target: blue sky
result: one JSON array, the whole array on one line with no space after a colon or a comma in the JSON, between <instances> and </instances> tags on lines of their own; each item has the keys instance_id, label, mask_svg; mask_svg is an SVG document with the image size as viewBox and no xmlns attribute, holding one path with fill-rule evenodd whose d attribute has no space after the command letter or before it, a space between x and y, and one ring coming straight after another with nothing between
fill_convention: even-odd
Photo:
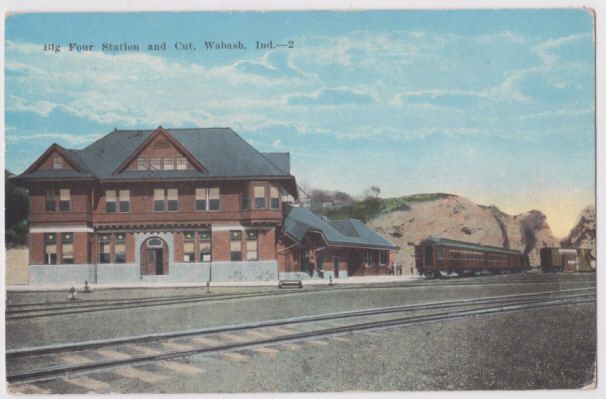
<instances>
[{"instance_id":1,"label":"blue sky","mask_svg":"<svg viewBox=\"0 0 606 399\"><path fill-rule=\"evenodd\" d=\"M538 208L546 213L555 235L565 236L582 208L594 201L595 161L593 16L583 10L478 10L458 11L219 13L28 14L7 17L5 61L6 95L6 168L20 173L53 142L80 149L114 128L130 128L230 126L261 151L290 151L294 173L301 184L359 194L372 185L380 185L383 197L426 192L451 192L484 204L493 204L512 214ZM244 42L248 50L202 50L204 41ZM102 52L101 43L139 44L141 52ZM294 42L294 49L255 50L255 41ZM94 44L93 52L68 52L68 43ZM195 45L197 51L177 51L172 47L177 40ZM147 52L146 45L166 42L167 52ZM42 52L44 43L62 44L62 52Z\"/></svg>"}]
</instances>

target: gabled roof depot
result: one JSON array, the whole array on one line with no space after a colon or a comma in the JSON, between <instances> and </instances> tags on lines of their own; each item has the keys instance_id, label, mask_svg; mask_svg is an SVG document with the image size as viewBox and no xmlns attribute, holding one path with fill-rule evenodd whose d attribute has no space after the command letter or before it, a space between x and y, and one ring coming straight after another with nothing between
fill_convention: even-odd
<instances>
[{"instance_id":1,"label":"gabled roof depot","mask_svg":"<svg viewBox=\"0 0 606 399\"><path fill-rule=\"evenodd\" d=\"M285 206L284 232L297 242L301 242L307 233L312 232L321 233L329 246L350 246L392 250L396 250L400 247L391 243L360 221L355 219L340 221L327 222L306 208L301 207Z\"/></svg>"},{"instance_id":2,"label":"gabled roof depot","mask_svg":"<svg viewBox=\"0 0 606 399\"><path fill-rule=\"evenodd\" d=\"M185 178L290 177L290 159L288 153L260 153L230 128L163 129L161 127L155 130L115 130L81 150L64 150L85 175L100 179L119 180L166 178ZM116 173L119 168L160 128L177 141L205 170L203 171L124 171ZM36 171L28 170L17 178L22 180L41 178L60 178L65 175L64 171Z\"/></svg>"}]
</instances>

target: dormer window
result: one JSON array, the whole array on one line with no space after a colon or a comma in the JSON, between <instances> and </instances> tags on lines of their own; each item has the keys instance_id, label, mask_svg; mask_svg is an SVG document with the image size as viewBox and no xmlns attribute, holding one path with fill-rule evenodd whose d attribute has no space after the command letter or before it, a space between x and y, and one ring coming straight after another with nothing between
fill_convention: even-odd
<instances>
[{"instance_id":1,"label":"dormer window","mask_svg":"<svg viewBox=\"0 0 606 399\"><path fill-rule=\"evenodd\" d=\"M62 158L58 156L54 156L56 157L53 157L53 169L63 169L63 165Z\"/></svg>"},{"instance_id":2,"label":"dormer window","mask_svg":"<svg viewBox=\"0 0 606 399\"><path fill-rule=\"evenodd\" d=\"M150 169L153 170L161 170L161 157L151 157L150 164Z\"/></svg>"},{"instance_id":3,"label":"dormer window","mask_svg":"<svg viewBox=\"0 0 606 399\"><path fill-rule=\"evenodd\" d=\"M166 170L174 170L175 168L175 158L173 157L165 157L163 161L163 169Z\"/></svg>"}]
</instances>

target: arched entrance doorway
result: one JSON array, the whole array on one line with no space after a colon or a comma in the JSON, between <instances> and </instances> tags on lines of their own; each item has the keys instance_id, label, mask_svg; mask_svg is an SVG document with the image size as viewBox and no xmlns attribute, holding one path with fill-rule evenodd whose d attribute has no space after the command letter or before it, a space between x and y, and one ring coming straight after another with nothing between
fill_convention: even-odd
<instances>
[{"instance_id":1,"label":"arched entrance doorway","mask_svg":"<svg viewBox=\"0 0 606 399\"><path fill-rule=\"evenodd\" d=\"M168 247L166 243L163 239L156 237L151 237L143 242L140 249L141 275L157 275L168 274Z\"/></svg>"}]
</instances>

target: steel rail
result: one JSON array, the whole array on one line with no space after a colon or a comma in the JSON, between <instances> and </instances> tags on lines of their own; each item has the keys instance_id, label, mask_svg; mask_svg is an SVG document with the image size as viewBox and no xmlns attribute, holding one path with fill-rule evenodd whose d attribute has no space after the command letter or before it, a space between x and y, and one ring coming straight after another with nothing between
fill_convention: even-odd
<instances>
[{"instance_id":1,"label":"steel rail","mask_svg":"<svg viewBox=\"0 0 606 399\"><path fill-rule=\"evenodd\" d=\"M110 305L122 303L142 302L192 298L219 299L252 295L253 296L278 295L321 291L327 287L320 286L323 288L311 288L304 291L280 292L275 291L267 292L252 291L236 293L193 295L171 295L148 297L138 297L119 299L102 299L86 300L85 302L67 303L64 301L6 304L7 312L19 312L21 308L23 312L30 311L52 310L64 308L70 308L95 305L96 306ZM354 289L359 290L373 288L385 288L410 287L414 288L418 287L437 286L497 285L508 284L534 284L557 283L588 283L595 282L595 279L576 279L566 280L516 281L501 282L495 281L475 280L483 278L474 277L472 281L466 279L464 282L439 280L419 280L413 283L401 282L391 282L367 284L363 286L358 286L345 283L336 284L332 289ZM37 309L22 309L35 306L40 307ZM205 286L201 286L197 288L203 290ZM489 276L489 278L499 276Z\"/></svg>"},{"instance_id":2,"label":"steel rail","mask_svg":"<svg viewBox=\"0 0 606 399\"><path fill-rule=\"evenodd\" d=\"M358 331L381 329L398 326L404 326L443 321L470 316L487 315L557 306L595 302L595 299L565 298L549 298L540 301L532 300L520 303L495 306L489 306L477 309L453 311L427 315L413 316L377 321L373 321L327 328L319 330L303 332L264 339L206 347L198 347L190 349L167 352L159 354L135 356L123 359L104 360L75 365L50 367L7 374L8 383L42 381L74 373L113 368L126 365L132 365L164 360L180 358L203 354L210 354L286 342L330 336Z\"/></svg>"},{"instance_id":3,"label":"steel rail","mask_svg":"<svg viewBox=\"0 0 606 399\"><path fill-rule=\"evenodd\" d=\"M408 312L465 306L490 304L501 302L518 302L524 300L535 300L548 299L554 296L566 297L595 296L593 289L583 288L577 289L508 295L447 301L395 306L360 310L329 313L319 315L303 316L234 325L207 328L127 337L113 339L90 341L73 344L63 344L9 350L5 350L6 360L28 356L36 356L56 353L96 349L104 347L135 343L151 342L195 336L232 332L250 329L281 326L289 324L305 323L356 317L370 316L382 314Z\"/></svg>"},{"instance_id":4,"label":"steel rail","mask_svg":"<svg viewBox=\"0 0 606 399\"><path fill-rule=\"evenodd\" d=\"M46 308L17 310L10 308L16 306L37 306L32 304L8 305L5 315L6 321L55 316L91 312L125 309L141 307L162 306L177 304L220 301L261 297L268 297L282 295L292 295L309 294L328 290L324 289L308 289L304 291L298 291L255 293L222 294L215 296L201 295L171 296L151 298L124 299L111 301L95 300L103 303L89 303L92 302L68 304L56 302ZM593 281L582 281L565 281L515 282L476 282L468 284L457 283L453 284L448 283L436 284L429 283L425 284L387 285L357 287L343 286L336 289L342 290L355 289L359 290L376 289L411 288L428 287L482 285L542 284L561 283L573 284Z\"/></svg>"}]
</instances>

